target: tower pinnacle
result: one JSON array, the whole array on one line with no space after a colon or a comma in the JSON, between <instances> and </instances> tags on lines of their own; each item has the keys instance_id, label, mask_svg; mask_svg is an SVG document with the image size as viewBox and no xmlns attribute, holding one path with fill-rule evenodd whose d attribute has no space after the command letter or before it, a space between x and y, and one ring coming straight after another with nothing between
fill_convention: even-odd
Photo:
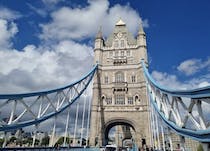
<instances>
[{"instance_id":1,"label":"tower pinnacle","mask_svg":"<svg viewBox=\"0 0 210 151\"><path fill-rule=\"evenodd\" d=\"M145 33L143 29L142 22L141 22L139 26L138 36L139 35L143 35L141 34L145 35Z\"/></svg>"},{"instance_id":2,"label":"tower pinnacle","mask_svg":"<svg viewBox=\"0 0 210 151\"><path fill-rule=\"evenodd\" d=\"M99 29L98 33L96 35L96 39L102 39L103 38L102 35L102 26L100 26Z\"/></svg>"},{"instance_id":3,"label":"tower pinnacle","mask_svg":"<svg viewBox=\"0 0 210 151\"><path fill-rule=\"evenodd\" d=\"M119 21L114 25L119 26L125 26L126 25L125 22L124 23L120 17Z\"/></svg>"}]
</instances>

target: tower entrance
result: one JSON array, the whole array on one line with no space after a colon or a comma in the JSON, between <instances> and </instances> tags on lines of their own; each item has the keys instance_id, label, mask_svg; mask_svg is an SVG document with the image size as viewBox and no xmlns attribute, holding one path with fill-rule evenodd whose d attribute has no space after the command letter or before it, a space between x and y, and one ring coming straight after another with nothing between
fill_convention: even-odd
<instances>
[{"instance_id":1,"label":"tower entrance","mask_svg":"<svg viewBox=\"0 0 210 151\"><path fill-rule=\"evenodd\" d=\"M106 144L115 144L119 147L127 147L132 146L135 142L135 130L132 122L124 119L114 119L116 120L109 121L109 122L105 124L105 130L104 132L105 136Z\"/></svg>"},{"instance_id":2,"label":"tower entrance","mask_svg":"<svg viewBox=\"0 0 210 151\"><path fill-rule=\"evenodd\" d=\"M135 133L128 137L122 138L126 140L132 138L140 148L143 139L150 145L150 129L148 100L146 94L146 82L144 78L143 70L139 60L144 59L147 65L147 59L146 38L142 26L140 25L139 31L136 37L135 37L128 31L125 23L120 19L116 24L114 29L111 35L105 39L103 38L101 29L96 35L94 53L94 63L98 63L98 71L94 78L93 89L93 96L91 114L91 128L90 145L94 146L98 145L103 146L109 143L108 133L111 128L116 126L118 130L123 132L123 130L129 127L131 132Z\"/></svg>"}]
</instances>

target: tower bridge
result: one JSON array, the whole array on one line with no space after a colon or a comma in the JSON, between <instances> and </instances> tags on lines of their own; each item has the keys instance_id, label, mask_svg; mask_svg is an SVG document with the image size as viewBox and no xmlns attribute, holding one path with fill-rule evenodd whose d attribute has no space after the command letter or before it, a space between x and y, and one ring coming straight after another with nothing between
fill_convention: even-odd
<instances>
[{"instance_id":1,"label":"tower bridge","mask_svg":"<svg viewBox=\"0 0 210 151\"><path fill-rule=\"evenodd\" d=\"M107 39L103 39L103 34L101 28L96 35L94 50L94 67L88 74L79 80L67 86L61 88L39 92L19 94L0 94L0 130L2 138L2 143L0 142L2 149L8 150L13 142L13 147L22 146L30 147L31 150L36 147L41 147L38 149L53 149L54 146L60 145L62 149L71 150L77 150L81 147L87 146L94 147L86 150L99 150L99 146L104 146L108 144L114 144L120 147L126 147L136 151L139 147L145 149L148 147L158 150L188 150L186 149L196 150L196 145L200 143L203 147L205 151L209 151L210 135L210 123L208 107L210 106L210 87L206 87L192 90L173 90L160 85L154 81L148 71L149 68L147 54L146 35L141 25L136 38L127 30L126 25L121 19L116 23L113 31ZM38 133L42 126L51 120L54 125L48 129L49 135L44 139L38 140ZM20 140L12 135L25 129L33 131L31 136L32 140L28 143L24 137ZM58 135L59 124L65 123L65 127L62 134ZM91 99L88 96L87 88L92 86L92 93ZM188 138L195 141L190 147ZM49 141L44 143L45 139ZM62 136L61 140L58 136Z\"/></svg>"}]
</instances>

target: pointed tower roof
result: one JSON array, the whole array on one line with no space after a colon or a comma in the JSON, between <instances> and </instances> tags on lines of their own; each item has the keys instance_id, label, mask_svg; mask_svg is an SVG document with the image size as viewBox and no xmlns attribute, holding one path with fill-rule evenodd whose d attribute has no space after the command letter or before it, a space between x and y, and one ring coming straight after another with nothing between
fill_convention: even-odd
<instances>
[{"instance_id":1,"label":"pointed tower roof","mask_svg":"<svg viewBox=\"0 0 210 151\"><path fill-rule=\"evenodd\" d=\"M124 23L120 17L119 21L114 25L119 26L125 26L126 25L125 22Z\"/></svg>"},{"instance_id":2,"label":"pointed tower roof","mask_svg":"<svg viewBox=\"0 0 210 151\"><path fill-rule=\"evenodd\" d=\"M113 31L107 39L105 43L106 46L111 47L113 43L113 42L116 38L118 36L115 36L119 34L117 33L121 33L125 39L126 39L128 44L131 45L136 45L136 40L133 36L128 30L126 27L126 23L122 21L121 17L116 23Z\"/></svg>"},{"instance_id":3,"label":"pointed tower roof","mask_svg":"<svg viewBox=\"0 0 210 151\"><path fill-rule=\"evenodd\" d=\"M96 39L102 39L103 38L102 35L102 27L100 25L98 33L96 35Z\"/></svg>"},{"instance_id":4,"label":"pointed tower roof","mask_svg":"<svg viewBox=\"0 0 210 151\"><path fill-rule=\"evenodd\" d=\"M144 30L143 29L142 23L140 23L139 28L138 35L145 34Z\"/></svg>"}]
</instances>

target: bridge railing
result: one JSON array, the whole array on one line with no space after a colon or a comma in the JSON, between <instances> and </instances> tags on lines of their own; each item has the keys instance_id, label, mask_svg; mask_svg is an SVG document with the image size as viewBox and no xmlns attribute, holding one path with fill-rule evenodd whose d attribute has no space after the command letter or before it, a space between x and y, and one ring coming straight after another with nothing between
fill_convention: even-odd
<instances>
[{"instance_id":1,"label":"bridge railing","mask_svg":"<svg viewBox=\"0 0 210 151\"><path fill-rule=\"evenodd\" d=\"M169 88L162 86L155 82L155 81L151 76L148 71L143 61L142 62L142 66L146 80L147 80L148 95L151 104L162 120L167 126L178 134L182 136L186 136L200 142L210 142L210 109L209 111L210 105L210 87L207 87L189 90L173 90Z\"/></svg>"},{"instance_id":2,"label":"bridge railing","mask_svg":"<svg viewBox=\"0 0 210 151\"><path fill-rule=\"evenodd\" d=\"M88 74L79 80L71 84L64 87L47 91L19 94L0 94L0 131L10 131L14 129L19 129L28 126L32 125L36 125L52 117L57 115L62 112L67 108L80 97L91 81L97 68L97 64Z\"/></svg>"}]
</instances>

